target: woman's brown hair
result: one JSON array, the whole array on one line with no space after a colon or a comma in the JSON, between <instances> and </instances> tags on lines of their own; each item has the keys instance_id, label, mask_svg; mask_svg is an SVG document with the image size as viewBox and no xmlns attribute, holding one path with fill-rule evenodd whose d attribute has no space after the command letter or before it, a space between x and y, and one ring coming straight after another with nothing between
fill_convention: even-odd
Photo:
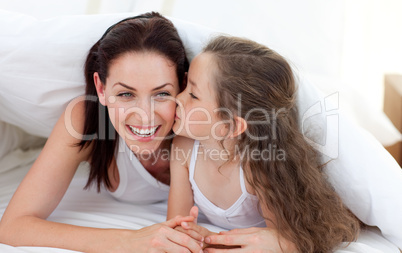
<instances>
[{"instance_id":1,"label":"woman's brown hair","mask_svg":"<svg viewBox=\"0 0 402 253\"><path fill-rule=\"evenodd\" d=\"M108 175L108 171L114 156L118 140L116 131L110 121L107 109L99 103L97 94L93 78L94 73L98 71L101 82L105 84L111 62L115 59L124 54L130 52L154 52L159 54L166 58L175 64L178 79L181 86L185 83L183 81L189 65L183 44L173 23L159 14L152 12L125 19L109 27L102 37L93 45L88 54L85 64L86 95L85 108L85 118L83 138L77 145L82 149L91 145L90 162L90 171L86 189L95 181L99 192L102 184L110 188L110 181ZM179 89L183 90L184 86Z\"/></svg>"},{"instance_id":2,"label":"woman's brown hair","mask_svg":"<svg viewBox=\"0 0 402 253\"><path fill-rule=\"evenodd\" d=\"M202 52L211 54L216 65L212 79L216 89L218 108L226 108L247 121L247 130L237 138L236 153L240 158L248 182L256 192L263 210L268 209L276 218L272 221L280 234L295 244L299 252L303 253L318 252L322 253L330 252L343 241L355 241L360 228L360 223L355 217L344 205L327 180L323 170L318 153L307 143L299 129L297 109L295 103L296 87L293 72L287 61L281 56L272 50L255 42L240 38L225 36L220 36L212 40ZM254 151L258 151L260 155L265 150L270 150L272 155L258 158L248 155ZM229 119L223 109L219 116L224 119Z\"/></svg>"}]
</instances>

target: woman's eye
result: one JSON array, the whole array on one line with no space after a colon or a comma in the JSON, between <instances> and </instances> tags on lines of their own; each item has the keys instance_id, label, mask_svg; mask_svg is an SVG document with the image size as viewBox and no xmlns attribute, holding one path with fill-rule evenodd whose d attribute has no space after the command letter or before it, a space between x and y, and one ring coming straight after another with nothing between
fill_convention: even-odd
<instances>
[{"instance_id":1,"label":"woman's eye","mask_svg":"<svg viewBox=\"0 0 402 253\"><path fill-rule=\"evenodd\" d=\"M169 97L172 95L170 93L166 91L167 92L160 92L154 95L154 99L158 101L164 101Z\"/></svg>"},{"instance_id":2,"label":"woman's eye","mask_svg":"<svg viewBox=\"0 0 402 253\"><path fill-rule=\"evenodd\" d=\"M121 93L116 96L121 97L122 97L126 98L134 96L130 93L123 92L125 93Z\"/></svg>"},{"instance_id":3,"label":"woman's eye","mask_svg":"<svg viewBox=\"0 0 402 253\"><path fill-rule=\"evenodd\" d=\"M157 96L160 97L164 97L172 95L168 92L160 92L162 93L158 93Z\"/></svg>"},{"instance_id":4,"label":"woman's eye","mask_svg":"<svg viewBox=\"0 0 402 253\"><path fill-rule=\"evenodd\" d=\"M196 97L193 93L189 93L192 98L194 99L198 99L198 97Z\"/></svg>"}]
</instances>

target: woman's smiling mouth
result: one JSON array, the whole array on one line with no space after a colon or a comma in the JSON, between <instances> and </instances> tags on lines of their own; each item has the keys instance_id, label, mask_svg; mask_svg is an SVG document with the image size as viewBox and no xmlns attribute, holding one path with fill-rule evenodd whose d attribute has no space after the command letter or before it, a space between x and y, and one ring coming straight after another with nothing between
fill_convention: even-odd
<instances>
[{"instance_id":1,"label":"woman's smiling mouth","mask_svg":"<svg viewBox=\"0 0 402 253\"><path fill-rule=\"evenodd\" d=\"M156 132L159 129L160 125L158 126L142 128L135 127L130 125L128 125L129 128L133 134L137 136L142 138L149 137L153 136Z\"/></svg>"}]
</instances>

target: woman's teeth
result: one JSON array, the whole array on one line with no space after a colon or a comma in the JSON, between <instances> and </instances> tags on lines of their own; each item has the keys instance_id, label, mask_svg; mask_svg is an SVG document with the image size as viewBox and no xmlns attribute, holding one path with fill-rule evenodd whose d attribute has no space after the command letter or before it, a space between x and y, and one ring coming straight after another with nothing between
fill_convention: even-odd
<instances>
[{"instance_id":1,"label":"woman's teeth","mask_svg":"<svg viewBox=\"0 0 402 253\"><path fill-rule=\"evenodd\" d=\"M130 126L129 126L132 132L136 135L142 137L148 137L154 135L158 127L158 126L153 127L148 129L141 129Z\"/></svg>"}]
</instances>

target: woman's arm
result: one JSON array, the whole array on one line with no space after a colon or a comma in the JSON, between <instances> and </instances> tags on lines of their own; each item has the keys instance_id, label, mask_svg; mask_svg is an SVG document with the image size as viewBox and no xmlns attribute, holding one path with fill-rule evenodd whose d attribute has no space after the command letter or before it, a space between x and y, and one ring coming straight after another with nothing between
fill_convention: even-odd
<instances>
[{"instance_id":1,"label":"woman's arm","mask_svg":"<svg viewBox=\"0 0 402 253\"><path fill-rule=\"evenodd\" d=\"M173 141L172 146L170 159L170 187L168 203L167 219L170 219L178 215L187 216L190 212L190 208L194 205L193 194L190 183L189 178L188 163L187 159L190 159L191 155L192 148L194 141L190 139L180 136L176 136Z\"/></svg>"},{"instance_id":2,"label":"woman's arm","mask_svg":"<svg viewBox=\"0 0 402 253\"><path fill-rule=\"evenodd\" d=\"M68 237L71 237L72 227L52 223L45 220L53 211L57 206L64 195L74 175L79 164L87 159L89 149L85 149L80 152L78 147L74 146L79 140L70 135L69 130L66 126L65 113L59 119L39 156L19 186L5 211L0 224L0 242L12 245L42 245L60 247L68 241ZM83 117L78 116L81 112L83 116L83 103L79 103L73 111L70 122L74 122L73 127L80 131L83 121ZM77 248L79 248L80 240L77 241Z\"/></svg>"},{"instance_id":3,"label":"woman's arm","mask_svg":"<svg viewBox=\"0 0 402 253\"><path fill-rule=\"evenodd\" d=\"M0 223L0 242L15 246L42 246L68 249L85 252L141 252L141 248L147 250L151 246L162 251L173 252L189 249L193 252L198 252L202 249L197 242L187 235L172 229L180 224L183 220L179 218L171 220L135 231L131 230L101 229L75 226L47 221L46 219L58 205L65 193L73 177L80 162L88 160L89 148L81 150L73 145L80 140L69 134L73 132L78 133L82 132L84 122L83 103L79 102L74 108L70 117L65 118L65 113L60 117L41 153L17 189L4 214ZM192 221L194 217L186 217L183 221Z\"/></svg>"}]
</instances>

